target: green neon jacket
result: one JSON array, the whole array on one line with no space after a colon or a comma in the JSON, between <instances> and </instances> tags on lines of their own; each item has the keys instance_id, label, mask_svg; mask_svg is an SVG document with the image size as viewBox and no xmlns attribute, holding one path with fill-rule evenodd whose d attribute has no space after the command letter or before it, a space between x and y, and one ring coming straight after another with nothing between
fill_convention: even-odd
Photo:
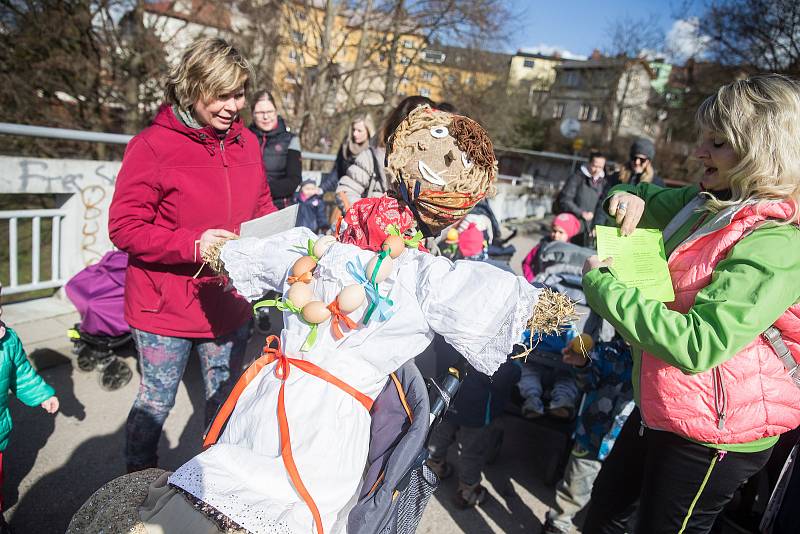
<instances>
[{"instance_id":1,"label":"green neon jacket","mask_svg":"<svg viewBox=\"0 0 800 534\"><path fill-rule=\"evenodd\" d=\"M610 321L632 346L634 363L633 378L635 400L639 403L641 388L640 380L642 348L657 355L660 360L687 373L701 373L723 363L760 335L769 324L741 320L757 305L760 318L777 317L800 299L800 286L789 282L798 278L797 267L800 263L800 233L795 225L773 225L760 228L734 245L728 257L737 260L718 265L717 270L726 270L727 276L714 275L711 282L697 294L697 302L713 302L716 312L691 323L691 330L686 329L686 318L681 314L670 311L663 304L642 298L637 290L628 288L607 271L596 269L586 274L583 283L588 304L603 317ZM692 186L676 189L665 189L647 183L634 186L622 185L613 188L609 195L622 191L633 193L645 200L645 211L639 227L663 229L686 203L698 194L698 186ZM712 445L718 449L745 452L755 452L771 447L777 440L777 435L746 443ZM691 216L665 244L667 256L690 234L702 215L697 213ZM720 350L720 343L733 350Z\"/></svg>"}]
</instances>

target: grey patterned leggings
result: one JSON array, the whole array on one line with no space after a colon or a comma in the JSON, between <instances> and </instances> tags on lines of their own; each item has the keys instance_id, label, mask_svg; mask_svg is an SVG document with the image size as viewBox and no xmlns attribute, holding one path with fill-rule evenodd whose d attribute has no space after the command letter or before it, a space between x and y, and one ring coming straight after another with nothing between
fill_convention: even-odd
<instances>
[{"instance_id":1,"label":"grey patterned leggings","mask_svg":"<svg viewBox=\"0 0 800 534\"><path fill-rule=\"evenodd\" d=\"M192 348L196 348L199 356L205 387L205 426L211 420L220 404L224 401L240 372L251 326L250 321L233 332L216 339L197 339L163 336L132 328L141 368L141 379L138 393L127 419L125 458L128 471L157 466L157 450L164 423L175 402L176 394Z\"/></svg>"}]
</instances>

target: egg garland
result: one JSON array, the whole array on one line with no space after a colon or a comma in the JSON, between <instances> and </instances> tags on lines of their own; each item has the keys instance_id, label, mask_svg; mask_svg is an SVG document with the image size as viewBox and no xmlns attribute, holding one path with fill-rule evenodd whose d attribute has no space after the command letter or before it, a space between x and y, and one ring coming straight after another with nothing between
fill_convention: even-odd
<instances>
[{"instance_id":1,"label":"egg garland","mask_svg":"<svg viewBox=\"0 0 800 534\"><path fill-rule=\"evenodd\" d=\"M357 284L353 284L347 286L342 289L337 297L332 303L328 305L328 309L331 313L331 329L335 339L340 340L344 335L341 328L340 323L344 323L347 328L351 330L355 329L357 325L347 314L353 312L363 304L366 299L366 292L362 286Z\"/></svg>"}]
</instances>

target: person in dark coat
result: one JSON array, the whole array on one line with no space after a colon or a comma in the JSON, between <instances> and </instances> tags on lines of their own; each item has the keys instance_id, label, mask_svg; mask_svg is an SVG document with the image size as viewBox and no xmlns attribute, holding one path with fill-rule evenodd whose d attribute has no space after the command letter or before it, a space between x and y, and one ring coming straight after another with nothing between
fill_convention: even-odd
<instances>
[{"instance_id":1,"label":"person in dark coat","mask_svg":"<svg viewBox=\"0 0 800 534\"><path fill-rule=\"evenodd\" d=\"M306 180L302 182L300 189L294 196L294 202L298 204L298 212L296 226L304 226L317 233L324 232L329 228L324 201L314 180Z\"/></svg>"},{"instance_id":2,"label":"person in dark coat","mask_svg":"<svg viewBox=\"0 0 800 534\"><path fill-rule=\"evenodd\" d=\"M576 216L581 222L581 230L573 241L582 246L588 244L588 238L595 224L595 213L598 203L602 201L607 190L607 181L604 170L606 159L601 152L592 152L587 163L580 166L578 170L567 180L558 196L559 213L570 213Z\"/></svg>"},{"instance_id":3,"label":"person in dark coat","mask_svg":"<svg viewBox=\"0 0 800 534\"><path fill-rule=\"evenodd\" d=\"M293 196L301 182L302 173L301 148L298 136L291 132L277 112L275 101L269 92L262 90L254 95L251 109L253 121L249 128L257 137L261 148L263 162L274 204L278 209L282 209L292 204Z\"/></svg>"}]
</instances>

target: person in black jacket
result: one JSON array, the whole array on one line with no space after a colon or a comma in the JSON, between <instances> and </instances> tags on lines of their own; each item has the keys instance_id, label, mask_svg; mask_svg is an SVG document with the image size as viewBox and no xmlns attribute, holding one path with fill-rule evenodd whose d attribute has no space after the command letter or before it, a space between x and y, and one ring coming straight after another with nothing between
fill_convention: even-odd
<instances>
[{"instance_id":1,"label":"person in black jacket","mask_svg":"<svg viewBox=\"0 0 800 534\"><path fill-rule=\"evenodd\" d=\"M257 137L261 147L263 161L274 205L279 209L285 208L293 203L293 196L301 181L302 172L301 159L301 150L299 138L287 128L283 118L278 115L273 97L268 91L259 91L254 97L252 107L253 123L249 128Z\"/></svg>"},{"instance_id":2,"label":"person in black jacket","mask_svg":"<svg viewBox=\"0 0 800 534\"><path fill-rule=\"evenodd\" d=\"M602 201L604 193L607 189L607 182L604 170L606 159L601 152L591 152L587 163L582 165L573 175L568 178L558 197L559 213L570 213L576 216L581 222L581 230L572 241L582 246L587 244L594 225L595 213L598 203Z\"/></svg>"}]
</instances>

